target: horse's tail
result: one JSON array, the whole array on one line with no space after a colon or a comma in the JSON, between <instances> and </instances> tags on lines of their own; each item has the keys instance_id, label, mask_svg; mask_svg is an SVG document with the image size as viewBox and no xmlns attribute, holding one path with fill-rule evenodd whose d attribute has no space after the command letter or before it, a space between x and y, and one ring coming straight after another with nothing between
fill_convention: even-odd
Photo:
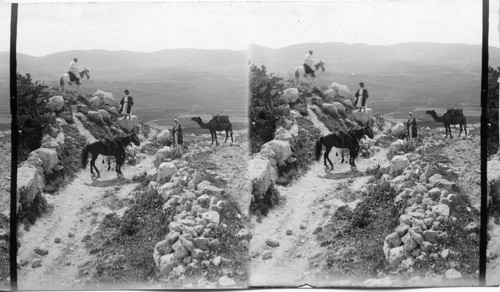
<instances>
[{"instance_id":1,"label":"horse's tail","mask_svg":"<svg viewBox=\"0 0 500 292\"><path fill-rule=\"evenodd\" d=\"M295 79L299 79L300 76L299 71L299 67L296 67L294 72L295 74Z\"/></svg>"},{"instance_id":2,"label":"horse's tail","mask_svg":"<svg viewBox=\"0 0 500 292\"><path fill-rule=\"evenodd\" d=\"M82 160L82 168L85 169L88 161L88 152L89 154L87 147L88 147L88 143L82 150L82 156L81 154Z\"/></svg>"},{"instance_id":3,"label":"horse's tail","mask_svg":"<svg viewBox=\"0 0 500 292\"><path fill-rule=\"evenodd\" d=\"M60 77L60 87L63 88L64 86L64 77L63 73Z\"/></svg>"},{"instance_id":4,"label":"horse's tail","mask_svg":"<svg viewBox=\"0 0 500 292\"><path fill-rule=\"evenodd\" d=\"M323 141L323 137L321 137L317 140L315 148L316 157L316 160L319 161L321 154Z\"/></svg>"}]
</instances>

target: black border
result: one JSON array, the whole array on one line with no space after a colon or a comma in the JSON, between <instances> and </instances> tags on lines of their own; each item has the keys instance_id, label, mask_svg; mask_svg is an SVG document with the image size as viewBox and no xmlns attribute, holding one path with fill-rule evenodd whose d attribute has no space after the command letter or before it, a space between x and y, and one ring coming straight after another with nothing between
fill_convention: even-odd
<instances>
[{"instance_id":1,"label":"black border","mask_svg":"<svg viewBox=\"0 0 500 292\"><path fill-rule=\"evenodd\" d=\"M17 159L18 155L17 116L17 80L16 76L17 64L16 53L17 31L18 9L18 4L14 2L11 6L11 28L10 51L10 100L12 124L11 125L11 171L10 214L10 269L11 289L17 292L17 198Z\"/></svg>"},{"instance_id":2,"label":"black border","mask_svg":"<svg viewBox=\"0 0 500 292\"><path fill-rule=\"evenodd\" d=\"M489 20L489 0L483 0L483 12L482 23L483 27L482 34L482 64L481 71L482 75L481 82L481 132L481 201L480 216L481 214L480 235L479 262L479 286L486 286L486 266L487 244L488 215L487 206L488 197L487 190L487 144L488 138L487 119L488 83L488 63L489 59L488 52Z\"/></svg>"}]
</instances>

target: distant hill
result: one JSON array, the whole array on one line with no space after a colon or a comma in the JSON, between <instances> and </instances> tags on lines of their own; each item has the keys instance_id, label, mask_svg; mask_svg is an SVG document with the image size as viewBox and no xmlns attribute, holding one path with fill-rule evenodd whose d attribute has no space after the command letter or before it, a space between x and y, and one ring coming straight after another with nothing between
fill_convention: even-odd
<instances>
[{"instance_id":1,"label":"distant hill","mask_svg":"<svg viewBox=\"0 0 500 292\"><path fill-rule=\"evenodd\" d=\"M293 69L303 63L303 59L308 50L314 50L314 61L325 61L326 71L318 73L318 84L328 86L334 81L348 85L352 92L356 90L360 81L364 82L370 93L368 104L376 111L394 118L406 118L409 110L415 110L425 119L425 108L446 108L450 106L464 107L473 115L479 115L482 49L481 45L421 43L405 43L388 46L357 44L331 43L305 43L278 49L272 49L255 45L250 46L250 61L257 65L265 64L269 72L274 72L285 78L293 78ZM489 47L490 64L500 65L500 48Z\"/></svg>"},{"instance_id":2,"label":"distant hill","mask_svg":"<svg viewBox=\"0 0 500 292\"><path fill-rule=\"evenodd\" d=\"M179 49L164 50L150 53L123 51L89 50L59 52L41 57L18 54L18 73L31 73L35 80L44 80L46 84L58 86L58 77L66 71L69 63L76 55L79 59L79 68L89 67L91 71L91 79L83 87L90 91L100 89L112 92L119 98L125 88L130 88L137 98L136 106L155 119L172 109L202 110L208 113L221 112L245 113L248 60L255 64L265 64L271 72L276 72L286 78L292 78L293 69L302 62L306 51L313 48L315 60L323 59L326 63L326 72L318 74L318 83L327 86L334 81L348 85L353 92L360 81L364 81L370 93L369 105L382 114L393 114L396 118L407 115L407 110L412 108L462 106L474 111L480 110L481 46L458 44L406 43L388 46L334 43L306 43L275 49L253 45L249 46L249 55L244 51L219 50ZM8 98L9 52L0 52L0 99ZM500 49L490 47L490 64L500 66ZM8 112L8 103L0 103L0 119Z\"/></svg>"},{"instance_id":3,"label":"distant hill","mask_svg":"<svg viewBox=\"0 0 500 292\"><path fill-rule=\"evenodd\" d=\"M47 85L54 86L59 86L58 81L61 74L66 72L70 61L75 57L79 57L78 68L82 69L86 67L90 69L91 78L82 86L86 92L93 92L99 89L112 92L117 99L121 98L124 89L129 89L135 100L135 110L147 121L161 117L169 119L169 126L173 117L186 112L201 113L227 113L239 116L245 114L246 92L247 57L245 51L182 49L164 50L150 53L123 51L89 50L60 52L41 57L35 57L19 53L17 58L18 66L17 71L23 74L30 73L34 80L44 80ZM8 69L9 59L9 53L0 53L0 73L4 66ZM0 109L1 114L3 107L7 108L8 104L1 104Z\"/></svg>"}]
</instances>

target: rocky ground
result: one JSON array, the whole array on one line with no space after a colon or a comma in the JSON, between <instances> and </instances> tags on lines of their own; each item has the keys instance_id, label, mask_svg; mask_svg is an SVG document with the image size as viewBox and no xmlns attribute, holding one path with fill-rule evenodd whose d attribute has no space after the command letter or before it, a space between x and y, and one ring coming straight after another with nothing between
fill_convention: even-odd
<instances>
[{"instance_id":1,"label":"rocky ground","mask_svg":"<svg viewBox=\"0 0 500 292\"><path fill-rule=\"evenodd\" d=\"M216 147L209 144L210 135L185 134L183 147L176 148L170 147L171 137L168 130L161 131L139 123L136 116L126 122L116 117L116 103L110 94L100 91L75 103L73 97L73 118L70 125L57 118L58 125L51 126L51 137L44 137L43 147L28 154L28 161L22 163L23 175L19 182L20 210L25 214L35 207L42 212L30 220L23 220L19 227L18 280L19 289L173 288L178 287L192 288L247 287L248 244L245 224L250 203L249 186L246 178L247 136L245 131L234 132L235 142ZM133 130L137 132L142 145L127 148L127 161L122 169L123 175L117 176L116 172L106 170L108 164L101 164L101 157L96 162L101 174L100 178L91 177L89 169L78 168L81 162L78 154L70 160L60 141L82 142L75 146L81 149L85 142L90 142L110 134ZM77 172L63 184L55 184L50 181L57 174L74 166ZM57 115L62 115L67 97L50 98ZM68 133L78 132L78 140Z\"/></svg>"},{"instance_id":2,"label":"rocky ground","mask_svg":"<svg viewBox=\"0 0 500 292\"><path fill-rule=\"evenodd\" d=\"M0 132L0 155L4 158L0 162L0 289L10 289L10 284L8 280L10 277L10 273L9 269L10 265L9 261L10 219L10 196L11 150L11 146L10 131L6 131L4 132Z\"/></svg>"},{"instance_id":3,"label":"rocky ground","mask_svg":"<svg viewBox=\"0 0 500 292\"><path fill-rule=\"evenodd\" d=\"M412 144L396 139L397 132L404 132L404 125L382 123L376 127L376 138L362 142L363 155L356 160L357 169L352 169L346 164L341 165L333 150L330 156L335 165L335 171L325 171L322 160L313 163L307 173L289 184L277 187L281 198L277 206L270 210L266 217L254 216L251 223L253 236L250 245L252 259L250 284L254 286L298 286L306 284L318 287L364 286L373 287L457 285L477 285L480 183L479 125L469 125L469 138L444 139L444 129L421 129L417 141ZM313 95L307 117L323 134L332 128L348 126L349 121L345 119L344 108L340 103L349 104L347 98L334 97L337 101L326 104L325 98ZM273 165L278 165L280 160L287 163L290 155L282 142L276 140L264 145L251 162L259 170L251 174L255 197L268 183L260 174L265 172L265 160L270 161L270 179L279 180L273 173ZM355 114L354 120L370 118L368 109L366 114ZM287 124L294 124L297 113L292 110ZM286 134L277 134L275 139L285 140ZM293 126L289 130L291 146L293 142ZM343 122L332 118L338 118L344 116ZM291 107L298 108L292 100Z\"/></svg>"}]
</instances>

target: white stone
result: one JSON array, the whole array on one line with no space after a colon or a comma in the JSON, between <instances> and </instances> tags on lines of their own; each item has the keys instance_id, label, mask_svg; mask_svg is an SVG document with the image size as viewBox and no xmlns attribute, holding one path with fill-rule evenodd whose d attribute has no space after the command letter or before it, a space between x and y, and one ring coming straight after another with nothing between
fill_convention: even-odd
<instances>
[{"instance_id":1,"label":"white stone","mask_svg":"<svg viewBox=\"0 0 500 292\"><path fill-rule=\"evenodd\" d=\"M46 107L54 111L61 111L64 105L64 98L61 96L54 96L52 97L51 97L46 105Z\"/></svg>"},{"instance_id":2,"label":"white stone","mask_svg":"<svg viewBox=\"0 0 500 292\"><path fill-rule=\"evenodd\" d=\"M271 140L263 145L260 151L264 150L269 149L273 151L276 155L275 158L277 163L279 164L283 163L290 157L292 153L291 148L289 143L285 141L273 140Z\"/></svg>"},{"instance_id":3,"label":"white stone","mask_svg":"<svg viewBox=\"0 0 500 292\"><path fill-rule=\"evenodd\" d=\"M391 128L391 134L396 137L401 137L406 134L406 128L402 122L399 122Z\"/></svg>"},{"instance_id":4,"label":"white stone","mask_svg":"<svg viewBox=\"0 0 500 292\"><path fill-rule=\"evenodd\" d=\"M298 100L299 96L299 92L297 88L288 88L284 90L280 97L280 101L287 104L294 103Z\"/></svg>"},{"instance_id":5,"label":"white stone","mask_svg":"<svg viewBox=\"0 0 500 292\"><path fill-rule=\"evenodd\" d=\"M354 120L364 125L368 123L370 121L374 120L374 116L373 111L371 108L365 108L365 110L363 111L353 111L351 114Z\"/></svg>"},{"instance_id":6,"label":"white stone","mask_svg":"<svg viewBox=\"0 0 500 292\"><path fill-rule=\"evenodd\" d=\"M169 162L165 162L160 164L157 170L157 179L158 183L162 184L171 180L172 176L179 170L177 168L173 163Z\"/></svg>"},{"instance_id":7,"label":"white stone","mask_svg":"<svg viewBox=\"0 0 500 292\"><path fill-rule=\"evenodd\" d=\"M270 186L271 182L271 168L272 170L271 163L266 159L253 159L248 161L247 174L249 180L252 184L253 192L256 192L258 194L264 194Z\"/></svg>"},{"instance_id":8,"label":"white stone","mask_svg":"<svg viewBox=\"0 0 500 292\"><path fill-rule=\"evenodd\" d=\"M389 174L395 176L402 174L405 169L410 165L410 162L405 155L398 155L393 157L390 163L389 168Z\"/></svg>"},{"instance_id":9,"label":"white stone","mask_svg":"<svg viewBox=\"0 0 500 292\"><path fill-rule=\"evenodd\" d=\"M167 129L163 129L161 132L156 135L156 137L157 141L161 144L165 144L169 141L171 141L171 135L169 130Z\"/></svg>"}]
</instances>

